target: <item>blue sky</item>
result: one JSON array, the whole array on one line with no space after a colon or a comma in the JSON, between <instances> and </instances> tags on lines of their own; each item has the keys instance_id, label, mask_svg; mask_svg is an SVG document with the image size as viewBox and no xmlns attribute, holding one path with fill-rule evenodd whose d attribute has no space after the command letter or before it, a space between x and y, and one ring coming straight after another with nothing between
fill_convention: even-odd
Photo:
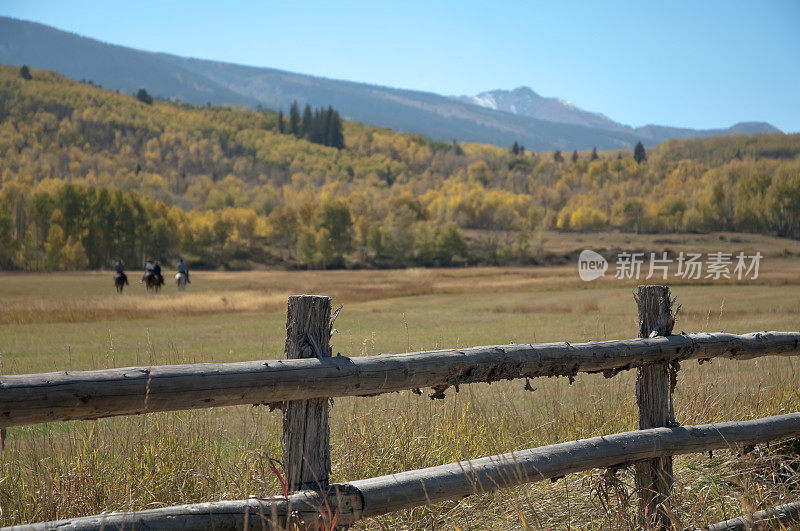
<instances>
[{"instance_id":1,"label":"blue sky","mask_svg":"<svg viewBox=\"0 0 800 531\"><path fill-rule=\"evenodd\" d=\"M620 2L527 2L341 1L337 2L261 1L79 1L0 0L0 15L36 21L104 41L147 50L275 68L328 77L449 94L473 94L485 90L526 85L545 96L561 97L584 109L601 112L618 121L635 126L651 123L698 128L725 127L739 121L765 120L788 132L800 132L800 4L798 0Z\"/></svg>"}]
</instances>

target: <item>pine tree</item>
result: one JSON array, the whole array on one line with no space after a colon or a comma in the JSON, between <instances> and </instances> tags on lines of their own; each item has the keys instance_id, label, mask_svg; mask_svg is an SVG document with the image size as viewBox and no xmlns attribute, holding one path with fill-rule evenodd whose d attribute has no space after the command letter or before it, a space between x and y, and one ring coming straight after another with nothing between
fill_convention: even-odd
<instances>
[{"instance_id":1,"label":"pine tree","mask_svg":"<svg viewBox=\"0 0 800 531\"><path fill-rule=\"evenodd\" d=\"M299 136L303 137L311 141L315 141L313 133L313 118L311 106L307 103L304 108L302 118L301 131Z\"/></svg>"},{"instance_id":2,"label":"pine tree","mask_svg":"<svg viewBox=\"0 0 800 531\"><path fill-rule=\"evenodd\" d=\"M563 162L564 160L560 150L556 150L553 155L554 161L558 163Z\"/></svg>"},{"instance_id":3,"label":"pine tree","mask_svg":"<svg viewBox=\"0 0 800 531\"><path fill-rule=\"evenodd\" d=\"M345 147L342 124L341 119L338 112L331 110L331 115L329 133L329 145L338 149L342 149Z\"/></svg>"},{"instance_id":4,"label":"pine tree","mask_svg":"<svg viewBox=\"0 0 800 531\"><path fill-rule=\"evenodd\" d=\"M518 155L520 151L519 145L517 141L515 140L511 148L511 153L514 155Z\"/></svg>"},{"instance_id":5,"label":"pine tree","mask_svg":"<svg viewBox=\"0 0 800 531\"><path fill-rule=\"evenodd\" d=\"M597 148L595 147L593 147L590 158L591 161L597 160L599 157L597 153Z\"/></svg>"},{"instance_id":6,"label":"pine tree","mask_svg":"<svg viewBox=\"0 0 800 531\"><path fill-rule=\"evenodd\" d=\"M138 100L148 105L153 104L153 98L149 94L144 88L140 88L136 95L135 95Z\"/></svg>"},{"instance_id":7,"label":"pine tree","mask_svg":"<svg viewBox=\"0 0 800 531\"><path fill-rule=\"evenodd\" d=\"M647 160L646 151L640 140L636 145L634 151L634 159L638 165Z\"/></svg>"},{"instance_id":8,"label":"pine tree","mask_svg":"<svg viewBox=\"0 0 800 531\"><path fill-rule=\"evenodd\" d=\"M310 105L306 104L301 118L299 111L299 106L295 100L290 108L288 133L304 138L311 142L343 149L344 145L343 129L339 113L330 106L326 109L312 109ZM279 130L284 133L283 115L279 112Z\"/></svg>"},{"instance_id":9,"label":"pine tree","mask_svg":"<svg viewBox=\"0 0 800 531\"><path fill-rule=\"evenodd\" d=\"M280 110L278 116L278 130L280 134L284 134L285 133L284 124L284 117L282 111L283 110Z\"/></svg>"},{"instance_id":10,"label":"pine tree","mask_svg":"<svg viewBox=\"0 0 800 531\"><path fill-rule=\"evenodd\" d=\"M573 163L575 163L577 162L579 157L577 151L578 150L574 150L571 156L571 159Z\"/></svg>"},{"instance_id":11,"label":"pine tree","mask_svg":"<svg viewBox=\"0 0 800 531\"><path fill-rule=\"evenodd\" d=\"M290 107L289 116L289 132L297 137L301 136L300 135L300 118L299 107L297 101L295 100Z\"/></svg>"},{"instance_id":12,"label":"pine tree","mask_svg":"<svg viewBox=\"0 0 800 531\"><path fill-rule=\"evenodd\" d=\"M32 76L27 65L23 65L20 69L20 77L21 77L26 80L31 80Z\"/></svg>"},{"instance_id":13,"label":"pine tree","mask_svg":"<svg viewBox=\"0 0 800 531\"><path fill-rule=\"evenodd\" d=\"M326 109L320 111L319 118L319 122L317 126L319 139L321 144L328 146L332 146L332 126L333 110L331 106Z\"/></svg>"}]
</instances>

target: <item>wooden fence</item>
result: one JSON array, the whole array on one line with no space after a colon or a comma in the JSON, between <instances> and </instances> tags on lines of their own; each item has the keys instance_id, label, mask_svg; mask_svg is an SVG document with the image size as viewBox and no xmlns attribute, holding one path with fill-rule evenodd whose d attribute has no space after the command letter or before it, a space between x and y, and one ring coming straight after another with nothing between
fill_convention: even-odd
<instances>
[{"instance_id":1,"label":"wooden fence","mask_svg":"<svg viewBox=\"0 0 800 531\"><path fill-rule=\"evenodd\" d=\"M598 468L634 465L636 484L640 497L640 521L643 527L670 528L671 522L672 455L751 446L758 443L800 436L800 412L746 421L680 427L674 420L672 396L681 361L718 358L749 359L769 355L800 355L800 332L763 332L747 334L672 334L675 318L674 300L666 286L640 286L636 295L640 320L639 339L583 343L517 344L362 357L330 356L331 302L326 296L290 296L287 317L286 360L215 364L197 364L0 376L0 429L27 424L244 404L278 404L283 411L284 466L292 493L287 496L194 504L125 513L114 513L29 525L26 529L178 528L239 529L283 528L290 524L311 528L345 526L367 517ZM329 397L368 396L411 389L418 394L430 387L430 398L442 398L447 390L464 384L546 376L574 377L578 373L603 373L607 378L629 369L637 369L636 396L639 412L639 430L563 443L341 484L330 484ZM756 519L785 522L798 518L797 503L751 515L709 527L715 529L736 529Z\"/></svg>"}]
</instances>

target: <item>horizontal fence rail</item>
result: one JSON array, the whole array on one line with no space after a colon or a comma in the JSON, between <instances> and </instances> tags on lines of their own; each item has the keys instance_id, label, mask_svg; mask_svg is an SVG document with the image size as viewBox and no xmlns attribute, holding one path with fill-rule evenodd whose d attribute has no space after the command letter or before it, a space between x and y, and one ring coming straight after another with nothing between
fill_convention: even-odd
<instances>
[{"instance_id":1,"label":"horizontal fence rail","mask_svg":"<svg viewBox=\"0 0 800 531\"><path fill-rule=\"evenodd\" d=\"M445 389L463 384L548 376L574 377L577 373L602 373L609 378L622 371L660 363L671 364L690 359L703 361L715 358L750 359L768 355L800 355L800 332L760 332L741 335L722 333L683 334L649 338L581 343L516 344L360 357L335 356L326 358L257 361L215 364L209 363L0 376L0 428L42 422L89 419L163 411L249 404L269 404L292 400L348 396L367 396L430 387L434 398L441 398Z\"/></svg>"},{"instance_id":2,"label":"horizontal fence rail","mask_svg":"<svg viewBox=\"0 0 800 531\"><path fill-rule=\"evenodd\" d=\"M467 461L404 472L332 486L327 493L308 491L293 494L286 498L256 499L195 504L125 513L116 513L22 526L13 529L97 530L101 529L189 527L195 529L261 529L265 526L285 527L287 514L293 514L307 522L320 520L329 524L333 515L336 525L346 525L361 519L409 508L496 490L506 487L561 477L567 474L591 469L628 465L638 461L665 456L739 448L800 435L800 412L746 421L640 430L579 440Z\"/></svg>"},{"instance_id":3,"label":"horizontal fence rail","mask_svg":"<svg viewBox=\"0 0 800 531\"><path fill-rule=\"evenodd\" d=\"M749 531L759 529L790 529L789 524L794 524L796 527L800 522L800 502L794 502L773 507L769 509L727 520L698 529L703 529L706 531Z\"/></svg>"}]
</instances>

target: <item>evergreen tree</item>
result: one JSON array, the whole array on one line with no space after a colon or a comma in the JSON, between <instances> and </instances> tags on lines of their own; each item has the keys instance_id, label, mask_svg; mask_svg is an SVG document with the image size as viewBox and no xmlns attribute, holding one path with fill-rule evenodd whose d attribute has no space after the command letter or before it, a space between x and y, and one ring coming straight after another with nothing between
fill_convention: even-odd
<instances>
[{"instance_id":1,"label":"evergreen tree","mask_svg":"<svg viewBox=\"0 0 800 531\"><path fill-rule=\"evenodd\" d=\"M560 150L556 150L553 155L554 161L558 163L563 162L564 160Z\"/></svg>"},{"instance_id":2,"label":"evergreen tree","mask_svg":"<svg viewBox=\"0 0 800 531\"><path fill-rule=\"evenodd\" d=\"M597 153L597 148L595 147L593 147L590 158L591 161L597 160L599 157Z\"/></svg>"},{"instance_id":3,"label":"evergreen tree","mask_svg":"<svg viewBox=\"0 0 800 531\"><path fill-rule=\"evenodd\" d=\"M318 127L319 131L318 133L320 141L323 145L330 146L332 145L332 125L333 111L330 105L327 110L320 111L320 115Z\"/></svg>"},{"instance_id":4,"label":"evergreen tree","mask_svg":"<svg viewBox=\"0 0 800 531\"><path fill-rule=\"evenodd\" d=\"M459 144L456 139L453 139L452 144L453 148L453 152L457 155L462 155L464 154L463 150Z\"/></svg>"},{"instance_id":5,"label":"evergreen tree","mask_svg":"<svg viewBox=\"0 0 800 531\"><path fill-rule=\"evenodd\" d=\"M577 162L579 157L577 151L578 150L574 150L571 156L571 159L573 163L575 163Z\"/></svg>"},{"instance_id":6,"label":"evergreen tree","mask_svg":"<svg viewBox=\"0 0 800 531\"><path fill-rule=\"evenodd\" d=\"M317 141L314 134L314 128L312 112L311 106L307 103L304 108L302 119L300 134L299 136L303 137L311 141Z\"/></svg>"},{"instance_id":7,"label":"evergreen tree","mask_svg":"<svg viewBox=\"0 0 800 531\"><path fill-rule=\"evenodd\" d=\"M513 155L518 155L520 151L520 148L518 142L515 140L510 150Z\"/></svg>"},{"instance_id":8,"label":"evergreen tree","mask_svg":"<svg viewBox=\"0 0 800 531\"><path fill-rule=\"evenodd\" d=\"M314 110L309 126L309 131L307 138L311 141L319 144L326 145L325 114L326 113L322 110L318 108Z\"/></svg>"},{"instance_id":9,"label":"evergreen tree","mask_svg":"<svg viewBox=\"0 0 800 531\"><path fill-rule=\"evenodd\" d=\"M523 154L524 156L525 151L525 147L524 145L520 145L519 150L520 154Z\"/></svg>"},{"instance_id":10,"label":"evergreen tree","mask_svg":"<svg viewBox=\"0 0 800 531\"><path fill-rule=\"evenodd\" d=\"M135 96L139 101L149 105L153 103L153 98L149 94L144 88L140 88Z\"/></svg>"},{"instance_id":11,"label":"evergreen tree","mask_svg":"<svg viewBox=\"0 0 800 531\"><path fill-rule=\"evenodd\" d=\"M647 160L646 151L640 140L636 145L634 151L634 160L639 164Z\"/></svg>"},{"instance_id":12,"label":"evergreen tree","mask_svg":"<svg viewBox=\"0 0 800 531\"><path fill-rule=\"evenodd\" d=\"M289 132L297 137L301 136L300 135L300 118L299 107L296 99L292 104L290 108L289 115Z\"/></svg>"},{"instance_id":13,"label":"evergreen tree","mask_svg":"<svg viewBox=\"0 0 800 531\"><path fill-rule=\"evenodd\" d=\"M27 65L23 65L20 69L20 77L21 77L26 80L31 80L32 76Z\"/></svg>"},{"instance_id":14,"label":"evergreen tree","mask_svg":"<svg viewBox=\"0 0 800 531\"><path fill-rule=\"evenodd\" d=\"M345 146L341 119L338 112L331 110L331 114L329 130L329 145L338 149L343 149Z\"/></svg>"},{"instance_id":15,"label":"evergreen tree","mask_svg":"<svg viewBox=\"0 0 800 531\"><path fill-rule=\"evenodd\" d=\"M306 139L312 142L341 149L345 148L342 123L339 113L330 106L326 109L317 108L313 110L309 104L305 106L301 117L298 104L295 100L290 109L288 131L285 131L282 112L279 113L278 126L280 132L287 132Z\"/></svg>"}]
</instances>

